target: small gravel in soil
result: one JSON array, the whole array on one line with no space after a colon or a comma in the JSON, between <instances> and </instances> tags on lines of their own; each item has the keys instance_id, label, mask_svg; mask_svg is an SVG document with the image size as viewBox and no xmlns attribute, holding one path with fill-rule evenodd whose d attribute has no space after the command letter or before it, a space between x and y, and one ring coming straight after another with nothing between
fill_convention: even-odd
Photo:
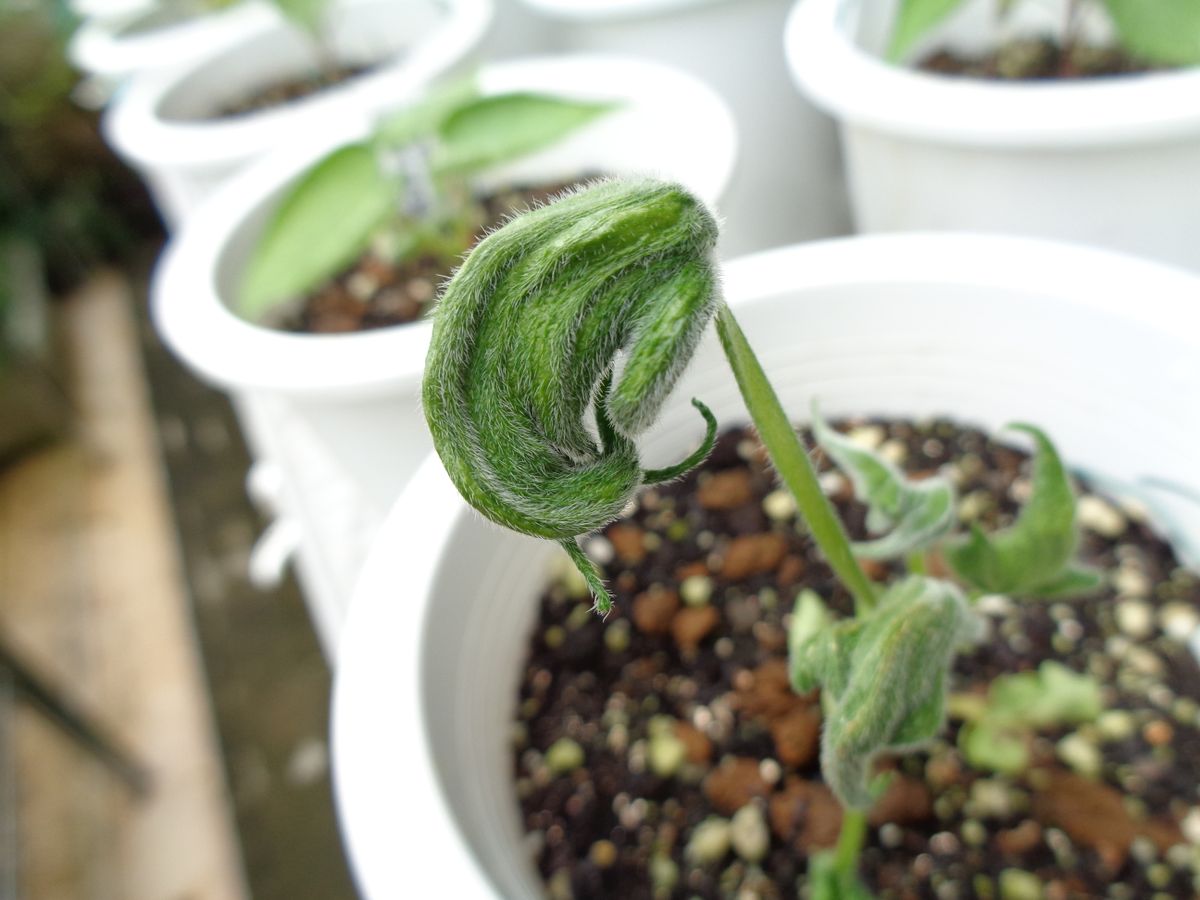
<instances>
[{"instance_id":1,"label":"small gravel in soil","mask_svg":"<svg viewBox=\"0 0 1200 900\"><path fill-rule=\"evenodd\" d=\"M388 255L386 248L372 247L347 269L305 297L291 303L280 304L265 317L262 324L284 331L320 334L346 333L404 324L420 319L430 311L445 282L461 262L461 258L426 253L397 262ZM518 212L544 203L565 190L595 179L596 175L585 175L578 179L536 186L522 185L484 195L478 199L479 211L470 246Z\"/></svg>"},{"instance_id":2,"label":"small gravel in soil","mask_svg":"<svg viewBox=\"0 0 1200 900\"><path fill-rule=\"evenodd\" d=\"M752 432L725 432L706 465L678 483L645 490L631 515L606 529L602 546L618 608L603 621L587 611L591 602L578 578L566 574L544 594L519 693L513 772L522 815L551 898L782 900L803 897L808 855L837 841L841 810L820 778L817 750L821 714L817 696L792 693L786 667L786 627L795 596L810 587L843 615L852 605L780 499ZM1191 896L1200 860L1200 672L1184 641L1200 604L1200 578L1180 566L1133 506L1097 497L1082 531L1081 556L1111 574L1110 585L1091 597L1051 603L996 596L980 599L992 637L956 662L951 692L983 692L991 678L1055 659L1100 681L1107 709L1096 723L1042 732L1031 743L1032 766L1019 778L972 770L958 749L956 719L930 746L883 763L897 774L874 812L862 863L863 876L880 898L1144 897L1153 900ZM848 422L916 474L943 471L958 485L964 513L989 530L1009 525L1029 487L1027 455L947 422ZM843 477L822 478L853 538L863 538L865 516ZM1094 779L1074 772L1062 756L1095 766ZM872 566L872 578L896 576L898 567ZM1138 612L1116 615L1131 600Z\"/></svg>"},{"instance_id":3,"label":"small gravel in soil","mask_svg":"<svg viewBox=\"0 0 1200 900\"><path fill-rule=\"evenodd\" d=\"M993 52L982 56L966 55L950 50L935 51L917 63L918 68L933 73L999 80L1035 80L1088 78L1135 74L1152 71L1155 67L1133 58L1117 47L1085 45L1076 46L1065 56L1060 46L1052 40L1043 38L1023 38L1009 41Z\"/></svg>"}]
</instances>

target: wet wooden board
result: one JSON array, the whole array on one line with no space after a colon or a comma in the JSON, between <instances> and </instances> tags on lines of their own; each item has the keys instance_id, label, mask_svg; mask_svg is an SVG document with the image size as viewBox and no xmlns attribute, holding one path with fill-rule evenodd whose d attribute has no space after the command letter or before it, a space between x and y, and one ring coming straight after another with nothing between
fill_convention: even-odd
<instances>
[{"instance_id":1,"label":"wet wooden board","mask_svg":"<svg viewBox=\"0 0 1200 900\"><path fill-rule=\"evenodd\" d=\"M20 888L27 897L238 900L247 896L213 726L180 569L126 283L116 275L101 275L59 308L66 354L72 365L67 384L78 411L73 438L38 452L0 474L0 620L10 640L88 712L100 719L148 767L155 784L149 799L137 800L112 774L29 706L19 704L9 732L15 760Z\"/></svg>"}]
</instances>

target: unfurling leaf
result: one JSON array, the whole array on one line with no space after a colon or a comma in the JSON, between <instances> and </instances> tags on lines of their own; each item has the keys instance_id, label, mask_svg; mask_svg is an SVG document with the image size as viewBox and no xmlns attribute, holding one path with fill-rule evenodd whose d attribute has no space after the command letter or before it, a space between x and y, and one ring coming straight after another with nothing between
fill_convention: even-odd
<instances>
[{"instance_id":1,"label":"unfurling leaf","mask_svg":"<svg viewBox=\"0 0 1200 900\"><path fill-rule=\"evenodd\" d=\"M1087 592L1100 584L1100 575L1072 563L1079 540L1075 515L1076 499L1069 477L1053 445L1043 432L1031 425L1018 424L1009 427L1029 433L1035 441L1031 496L1012 526L988 536L975 526L969 538L945 547L946 558L957 575L983 592L1013 594L1035 597L1059 597Z\"/></svg>"},{"instance_id":2,"label":"unfurling leaf","mask_svg":"<svg viewBox=\"0 0 1200 900\"><path fill-rule=\"evenodd\" d=\"M1200 64L1200 3L1195 0L1103 0L1124 48L1132 54L1154 63L1170 66L1190 66Z\"/></svg>"},{"instance_id":3,"label":"unfurling leaf","mask_svg":"<svg viewBox=\"0 0 1200 900\"><path fill-rule=\"evenodd\" d=\"M930 29L947 17L962 4L963 0L901 0L898 12L892 27L892 32L886 55L891 62L899 62Z\"/></svg>"},{"instance_id":4,"label":"unfurling leaf","mask_svg":"<svg viewBox=\"0 0 1200 900\"><path fill-rule=\"evenodd\" d=\"M813 429L817 442L829 456L851 479L857 498L868 505L868 527L876 532L890 529L889 533L879 539L853 544L854 555L869 559L895 558L926 549L950 530L955 522L955 500L952 485L941 476L918 481L908 479L886 459L835 431L819 415L814 404L813 413Z\"/></svg>"},{"instance_id":5,"label":"unfurling leaf","mask_svg":"<svg viewBox=\"0 0 1200 900\"><path fill-rule=\"evenodd\" d=\"M466 174L515 159L547 147L563 139L572 132L618 107L612 102L582 101L535 93L510 93L477 98L456 108L438 124L438 143L432 159L433 168L440 173Z\"/></svg>"},{"instance_id":6,"label":"unfurling leaf","mask_svg":"<svg viewBox=\"0 0 1200 900\"><path fill-rule=\"evenodd\" d=\"M253 250L239 295L239 311L246 319L257 320L276 303L301 295L350 264L366 248L371 236L393 209L392 189L378 167L372 148L365 144L354 144L340 148L322 160L294 185L275 211Z\"/></svg>"},{"instance_id":7,"label":"unfurling leaf","mask_svg":"<svg viewBox=\"0 0 1200 900\"><path fill-rule=\"evenodd\" d=\"M793 685L802 690L820 685L826 717L821 750L822 774L840 800L849 807L864 809L872 805L871 764L881 751L908 749L933 737L943 725L947 674L957 648L978 636L978 621L959 589L949 582L914 576L894 584L881 598L878 607L867 616L833 623L796 647L792 660Z\"/></svg>"},{"instance_id":8,"label":"unfurling leaf","mask_svg":"<svg viewBox=\"0 0 1200 900\"><path fill-rule=\"evenodd\" d=\"M682 474L677 467L647 474L641 467L633 437L650 425L691 355L718 303L719 287L712 256L717 234L716 221L703 205L679 186L646 180L601 182L516 218L477 245L446 288L436 313L423 384L423 406L437 451L464 499L491 520L518 531L566 543L615 519L643 483ZM595 571L580 553L571 553L595 593L601 612L612 604ZM709 413L704 447L685 462L697 465L711 447L717 425ZM612 379L614 359L623 350L625 362L618 378ZM594 410L599 445L587 426L588 410Z\"/></svg>"}]
</instances>

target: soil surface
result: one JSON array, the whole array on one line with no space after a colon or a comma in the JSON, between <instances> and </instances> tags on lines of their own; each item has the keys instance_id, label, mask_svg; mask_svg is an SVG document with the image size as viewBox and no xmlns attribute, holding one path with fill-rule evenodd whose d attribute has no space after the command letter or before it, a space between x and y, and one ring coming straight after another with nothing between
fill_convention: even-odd
<instances>
[{"instance_id":1,"label":"soil surface","mask_svg":"<svg viewBox=\"0 0 1200 900\"><path fill-rule=\"evenodd\" d=\"M515 786L531 848L552 900L615 898L772 900L803 897L808 854L836 843L842 813L821 779L817 757L821 715L817 696L792 693L786 671L786 627L797 592L810 587L843 615L852 605L797 524L790 495L776 487L753 432L725 432L708 462L681 482L643 491L630 514L584 544L605 567L618 607L605 621L595 616L580 579L568 572L545 593L520 688L513 754ZM972 769L956 744L961 722L952 717L939 740L883 764L896 774L871 816L861 873L880 898L1192 898L1200 857L1200 670L1186 646L1200 619L1200 577L1182 568L1136 506L1080 491L1081 557L1109 573L1106 586L1090 597L1052 602L993 596L979 599L990 635L973 651L958 658L950 685L951 696L982 693L994 675L1031 670L1051 658L1100 682L1106 711L1092 724L1043 730L1029 740L1032 763L1019 777ZM958 487L960 519L990 530L1010 524L1029 489L1027 456L948 422L869 422L842 423L912 473L945 472ZM864 538L864 512L846 480L816 452L824 486L854 538ZM901 573L899 566L868 565L868 574L879 581Z\"/></svg>"},{"instance_id":2,"label":"soil surface","mask_svg":"<svg viewBox=\"0 0 1200 900\"><path fill-rule=\"evenodd\" d=\"M370 249L350 267L297 303L282 305L273 311L263 324L286 331L325 334L351 332L404 324L420 319L430 311L441 288L461 262L461 256L421 253L396 262L381 247ZM480 196L474 216L473 231L469 246L463 248L463 254L487 234L516 213L544 203L565 190L599 176L589 175L573 181L554 182L538 186L522 185Z\"/></svg>"},{"instance_id":3,"label":"soil surface","mask_svg":"<svg viewBox=\"0 0 1200 900\"><path fill-rule=\"evenodd\" d=\"M369 66L338 66L327 71L323 70L315 72L307 77L272 84L226 103L211 116L215 119L236 117L274 108L306 97L349 80L368 71Z\"/></svg>"},{"instance_id":4,"label":"soil surface","mask_svg":"<svg viewBox=\"0 0 1200 900\"><path fill-rule=\"evenodd\" d=\"M1131 57L1119 48L1110 46L1076 45L1067 53L1053 40L1042 38L1024 38L1009 41L993 52L982 56L961 54L950 50L935 51L917 63L917 68L933 73L999 80L1034 80L1090 78L1151 72L1155 67Z\"/></svg>"}]
</instances>

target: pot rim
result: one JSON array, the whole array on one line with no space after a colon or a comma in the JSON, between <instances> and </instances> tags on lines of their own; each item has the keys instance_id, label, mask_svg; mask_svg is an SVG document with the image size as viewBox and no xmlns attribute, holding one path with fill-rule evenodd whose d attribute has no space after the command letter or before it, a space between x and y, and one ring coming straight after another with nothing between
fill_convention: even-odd
<instances>
[{"instance_id":1,"label":"pot rim","mask_svg":"<svg viewBox=\"0 0 1200 900\"><path fill-rule=\"evenodd\" d=\"M730 2L730 0L522 0L529 6L541 14L560 20L586 24L623 22L688 11L698 8Z\"/></svg>"},{"instance_id":2,"label":"pot rim","mask_svg":"<svg viewBox=\"0 0 1200 900\"><path fill-rule=\"evenodd\" d=\"M795 82L821 107L851 124L925 140L971 146L1058 148L1132 144L1200 137L1200 67L1101 79L1013 84L940 76L889 64L860 48L852 38L863 0L798 0L789 14L784 33L785 54Z\"/></svg>"},{"instance_id":3,"label":"pot rim","mask_svg":"<svg viewBox=\"0 0 1200 900\"><path fill-rule=\"evenodd\" d=\"M72 64L85 72L107 78L121 78L145 69L159 70L173 68L199 54L211 53L238 39L240 35L279 21L279 14L261 0L242 0L231 7L212 11L199 18L187 20L139 34L126 34L123 30L153 10L153 4L134 0L127 11L114 16L89 16L82 22L69 41L67 51Z\"/></svg>"},{"instance_id":4,"label":"pot rim","mask_svg":"<svg viewBox=\"0 0 1200 900\"><path fill-rule=\"evenodd\" d=\"M124 157L144 167L182 166L215 167L239 163L249 155L265 152L323 122L335 122L360 108L372 109L407 96L467 56L481 42L494 14L493 0L425 0L446 10L436 27L397 58L386 59L358 77L277 107L228 118L201 120L175 120L162 117L161 106L173 94L196 79L213 78L228 57L242 53L245 45L293 32L294 26L264 9L239 28L235 39L222 41L212 52L178 67L135 73L109 108L100 123L107 141ZM404 4L392 4L385 0L357 0L344 6L345 15L380 7L404 14Z\"/></svg>"},{"instance_id":5,"label":"pot rim","mask_svg":"<svg viewBox=\"0 0 1200 900\"><path fill-rule=\"evenodd\" d=\"M399 389L414 389L419 384L432 327L428 319L406 325L338 335L293 334L257 325L236 316L222 300L216 277L244 222L280 189L330 150L368 134L371 116L362 111L312 140L277 152L235 176L189 217L165 251L154 275L151 293L151 314L157 331L176 354L207 379L232 389L260 389L330 399L371 396ZM654 86L697 113L704 129L703 154L709 161L702 182L689 185L707 202L715 203L729 182L737 153L736 127L729 107L711 88L686 73L653 61L605 55L575 54L512 60L483 67L478 75L485 90L553 89L564 84L594 86L596 92L631 98L651 96Z\"/></svg>"},{"instance_id":6,"label":"pot rim","mask_svg":"<svg viewBox=\"0 0 1200 900\"><path fill-rule=\"evenodd\" d=\"M341 640L332 701L331 736L335 801L349 859L358 885L366 897L395 896L397 846L420 846L421 864L403 869L415 896L426 895L491 898L498 895L450 810L427 733L422 639L429 629L432 591L452 557L448 539L462 523L479 517L461 498L433 452L410 481L380 529L348 609ZM1038 286L1085 310L1119 314L1185 339L1200 351L1200 306L1187 303L1199 283L1192 273L1111 251L1036 239L964 233L918 233L850 237L770 250L737 259L724 266L724 284L735 310L773 299L782 292L834 285L894 282L1029 287L1031 270L1050 279ZM405 798L405 813L381 828L379 798ZM396 579L396 547L407 548L401 579ZM379 685L389 686L387 715L380 715ZM379 645L380 634L389 635L387 654L361 651ZM1147 305L1121 303L1135 288ZM1081 268L1092 274L1090 280L1076 277Z\"/></svg>"}]
</instances>

